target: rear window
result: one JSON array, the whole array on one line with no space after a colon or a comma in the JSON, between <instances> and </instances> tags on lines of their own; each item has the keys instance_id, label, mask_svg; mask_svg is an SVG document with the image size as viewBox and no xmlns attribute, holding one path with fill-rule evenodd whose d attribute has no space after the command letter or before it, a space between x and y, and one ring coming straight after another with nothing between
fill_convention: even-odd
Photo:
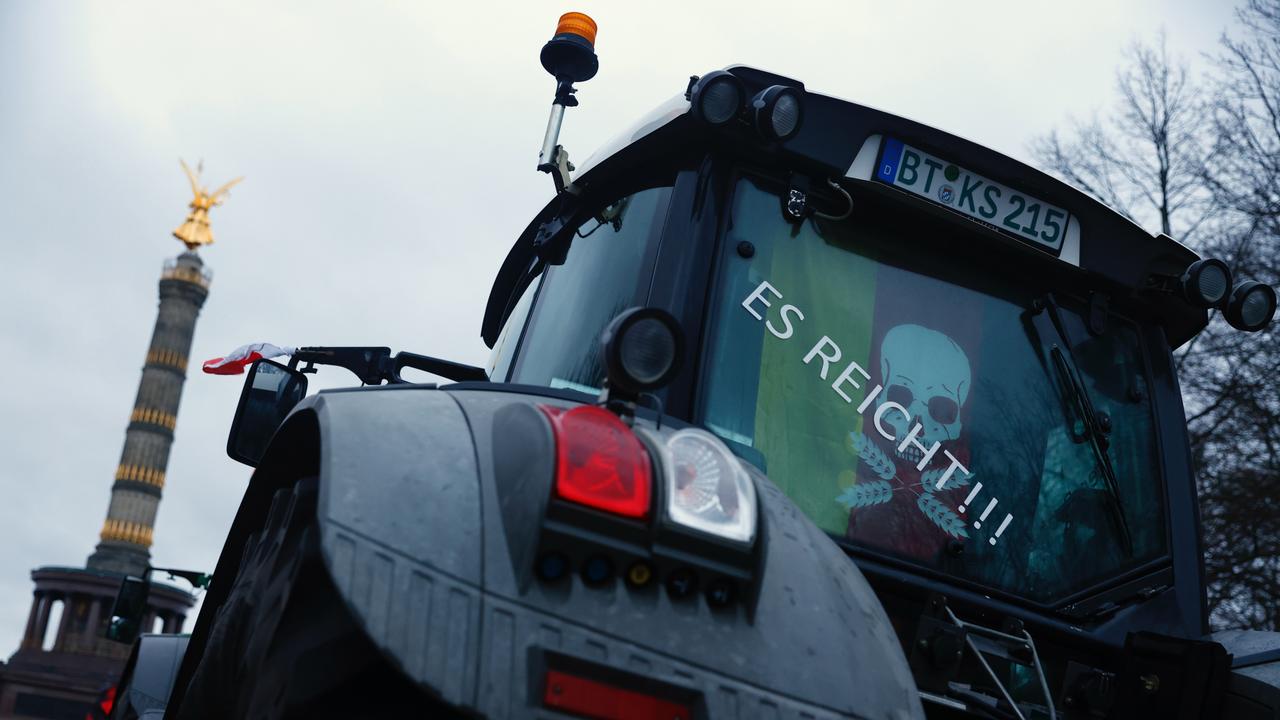
<instances>
[{"instance_id":1,"label":"rear window","mask_svg":"<svg viewBox=\"0 0 1280 720\"><path fill-rule=\"evenodd\" d=\"M1069 299L1060 298L1065 338L1036 329L1031 308L1046 293L1030 277L999 276L960 250L964 236L941 237L943 250L925 250L905 218L862 206L843 222L812 219L795 226L783 219L778 195L750 178L737 182L717 287L701 418L708 427L763 462L768 475L817 525L838 539L873 552L1045 603L1062 598L1165 553L1164 511L1156 463L1154 426L1138 335L1132 326L1114 316L1105 333L1091 335ZM1067 348L1097 416L1110 420L1105 453L1116 478L1112 485L1092 444L1081 437L1083 422L1067 379L1054 359L1054 344ZM744 241L754 246L749 258L734 250ZM931 223L929 233L952 232Z\"/></svg>"},{"instance_id":2,"label":"rear window","mask_svg":"<svg viewBox=\"0 0 1280 720\"><path fill-rule=\"evenodd\" d=\"M664 225L671 187L656 187L628 195L577 228L564 264L548 268L535 302L530 328L520 348L512 382L572 389L594 394L599 392L605 375L597 341L606 324L622 311L645 301L650 273L646 269Z\"/></svg>"}]
</instances>

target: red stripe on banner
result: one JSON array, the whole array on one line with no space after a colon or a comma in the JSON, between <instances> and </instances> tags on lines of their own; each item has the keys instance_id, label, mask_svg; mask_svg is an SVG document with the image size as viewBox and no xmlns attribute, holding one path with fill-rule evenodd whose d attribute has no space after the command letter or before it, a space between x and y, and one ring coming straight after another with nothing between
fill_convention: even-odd
<instances>
[{"instance_id":1,"label":"red stripe on banner","mask_svg":"<svg viewBox=\"0 0 1280 720\"><path fill-rule=\"evenodd\" d=\"M907 332L910 337L920 339L944 337L965 357L970 369L969 384L978 376L982 334L983 299L980 294L883 263L878 269L873 340L868 366L875 382L883 384L887 400L890 386L900 381L897 377L882 378L887 360L881 356L888 333L901 326L914 326ZM925 515L917 503L925 490L920 486L922 474L910 461L894 458L896 443L887 441L878 434L871 421L876 408L872 406L866 413L862 432L894 463L896 488L889 503L851 510L847 534L850 538L903 557L927 561L936 559L952 538ZM966 467L972 469L968 434L944 443L944 448ZM931 493L950 508L956 507L963 493L953 489ZM936 370L944 364L944 358L930 356L910 364ZM970 397L958 410L958 419L967 424L974 403ZM926 469L945 468L949 463L940 450ZM880 479L864 465L859 467L859 481ZM918 418L913 418L907 424L914 425Z\"/></svg>"}]
</instances>

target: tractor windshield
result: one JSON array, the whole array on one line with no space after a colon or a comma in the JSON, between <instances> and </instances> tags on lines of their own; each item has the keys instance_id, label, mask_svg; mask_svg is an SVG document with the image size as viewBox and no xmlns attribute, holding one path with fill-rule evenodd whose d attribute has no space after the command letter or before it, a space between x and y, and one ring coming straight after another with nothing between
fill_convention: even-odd
<instances>
[{"instance_id":1,"label":"tractor windshield","mask_svg":"<svg viewBox=\"0 0 1280 720\"><path fill-rule=\"evenodd\" d=\"M1101 332L1089 332L1082 303L1060 295L1057 325L1034 321L1048 289L1029 273L1008 273L963 248L968 234L928 218L861 202L844 221L811 218L797 225L784 219L779 195L762 181L743 176L736 182L718 275L701 407L702 422L749 456L762 458L767 474L814 522L839 540L878 554L1042 603L1056 602L1166 553L1166 535L1153 418L1143 354L1135 326L1113 314Z\"/></svg>"}]
</instances>

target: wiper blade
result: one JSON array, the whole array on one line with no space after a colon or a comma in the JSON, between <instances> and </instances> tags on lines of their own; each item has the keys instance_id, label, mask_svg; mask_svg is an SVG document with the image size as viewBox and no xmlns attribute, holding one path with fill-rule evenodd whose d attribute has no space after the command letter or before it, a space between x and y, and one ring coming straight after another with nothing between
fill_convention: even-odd
<instances>
[{"instance_id":1,"label":"wiper blade","mask_svg":"<svg viewBox=\"0 0 1280 720\"><path fill-rule=\"evenodd\" d=\"M1059 308L1052 294L1048 294L1033 311L1033 322L1042 340L1051 344L1050 353L1055 369L1063 379L1069 402L1074 415L1079 418L1084 427L1083 440L1088 442L1104 481L1127 556L1133 556L1132 537L1119 489L1117 478L1107 450L1109 445L1107 434L1092 403L1090 396L1080 376L1062 321ZM1059 342L1050 341L1055 336Z\"/></svg>"},{"instance_id":2,"label":"wiper blade","mask_svg":"<svg viewBox=\"0 0 1280 720\"><path fill-rule=\"evenodd\" d=\"M1086 600L1061 607L1057 611L1062 614L1073 619L1095 621L1106 619L1125 607L1138 603L1142 603L1163 593L1172 587L1166 582L1156 582L1140 588L1133 592L1103 600Z\"/></svg>"}]
</instances>

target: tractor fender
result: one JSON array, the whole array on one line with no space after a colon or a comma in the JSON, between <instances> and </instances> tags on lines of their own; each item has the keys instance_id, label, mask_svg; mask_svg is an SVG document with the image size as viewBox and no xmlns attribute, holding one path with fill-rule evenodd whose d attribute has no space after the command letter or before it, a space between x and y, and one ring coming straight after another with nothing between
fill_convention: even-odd
<instances>
[{"instance_id":1,"label":"tractor fender","mask_svg":"<svg viewBox=\"0 0 1280 720\"><path fill-rule=\"evenodd\" d=\"M577 576L551 587L528 577L545 499L552 495L553 459L549 426L531 422L543 413L526 411L533 405L572 407L578 403L509 391L476 389L450 391L464 411L476 443L484 503L485 604L481 638L481 686L476 708L485 716L510 716L539 677L526 658L555 653L625 672L643 668L645 675L698 691L710 718L778 715L788 717L923 718L921 703L902 648L883 608L853 561L759 470L744 463L756 486L760 516L758 594L753 613L713 611L701 597L692 602L673 601L664 590L632 592L619 582L605 589L591 589ZM677 428L638 417L636 424L664 438Z\"/></svg>"},{"instance_id":2,"label":"tractor fender","mask_svg":"<svg viewBox=\"0 0 1280 720\"><path fill-rule=\"evenodd\" d=\"M430 686L447 702L462 706L473 702L482 586L482 521L478 474L473 439L463 414L450 394L425 387L389 386L385 389L325 392L307 403L318 419L320 457L317 514L323 560L339 592L369 637L418 682Z\"/></svg>"},{"instance_id":3,"label":"tractor fender","mask_svg":"<svg viewBox=\"0 0 1280 720\"><path fill-rule=\"evenodd\" d=\"M675 605L659 593L590 590L575 576L568 587L521 586L516 567L529 561L522 533L509 534L514 512L520 527L537 526L541 503L499 497L515 487L496 478L494 456L524 447L531 470L550 462L535 450L535 431L494 423L505 408L546 403L546 399L515 392L447 391L410 386L324 392L299 407L314 416L318 439L318 491L316 514L323 563L342 599L363 632L407 676L449 704L489 717L518 717L537 712L541 666L548 654L573 657L619 672L641 675L698 693L711 717L732 717L756 707L795 716L893 718L922 717L920 703L904 657L882 608L851 561L762 475L755 473L766 537L759 611L752 622L739 613L715 615L701 600ZM527 491L549 497L551 475L532 471Z\"/></svg>"}]
</instances>

